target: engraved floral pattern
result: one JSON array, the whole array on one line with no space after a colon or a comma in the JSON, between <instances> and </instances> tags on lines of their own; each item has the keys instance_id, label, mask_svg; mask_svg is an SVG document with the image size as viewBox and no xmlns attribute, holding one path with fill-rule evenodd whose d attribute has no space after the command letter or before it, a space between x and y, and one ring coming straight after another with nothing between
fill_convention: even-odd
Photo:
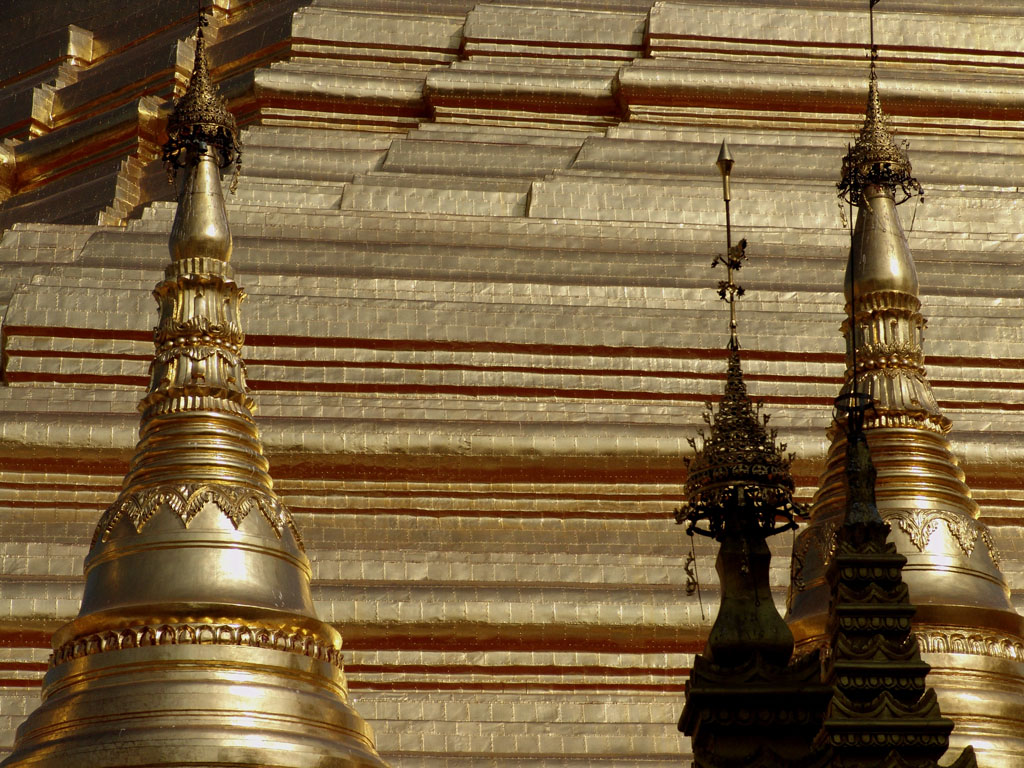
<instances>
[{"instance_id":1,"label":"engraved floral pattern","mask_svg":"<svg viewBox=\"0 0 1024 768\"><path fill-rule=\"evenodd\" d=\"M887 516L896 521L901 529L919 551L924 551L928 546L932 536L944 524L952 537L966 556L970 557L973 553L979 537L985 542L992 554L992 560L998 564L998 555L995 551L994 544L988 531L982 524L972 519L944 510L913 510L892 513Z\"/></svg>"}]
</instances>

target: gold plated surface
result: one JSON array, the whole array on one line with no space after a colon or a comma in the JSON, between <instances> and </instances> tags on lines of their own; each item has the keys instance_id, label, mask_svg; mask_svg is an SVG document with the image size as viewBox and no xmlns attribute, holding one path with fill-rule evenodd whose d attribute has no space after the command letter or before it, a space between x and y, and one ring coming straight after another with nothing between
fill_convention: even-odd
<instances>
[{"instance_id":1,"label":"gold plated surface","mask_svg":"<svg viewBox=\"0 0 1024 768\"><path fill-rule=\"evenodd\" d=\"M1021 640L1021 620L1010 601L990 531L978 519L978 509L946 438L951 423L940 411L924 373L923 338L924 320L919 311L917 272L896 209L895 193L909 182L909 163L894 172L893 161L871 161L856 168L845 162L843 188L859 192L857 221L852 239L845 289L849 319L842 328L848 344L846 379L841 396L864 396L871 405L864 417L864 432L878 476L875 488L878 509L892 528L892 543L908 560L902 574L917 610L915 624L926 635L942 635L957 627L993 638L997 651L965 649L951 668L949 659L936 658L931 679L946 712L957 724L953 743L975 745L982 766L1011 766L1024 751L1021 725L1005 706L1005 679L992 671L991 658L1006 658L1000 647L1015 647ZM827 626L831 601L826 575L837 554L837 539L848 500L846 418L839 414L831 427L832 443L811 511L811 522L794 544L788 618L800 647L820 645ZM879 110L872 71L872 99L858 145L875 143ZM970 674L970 685L956 678Z\"/></svg>"},{"instance_id":2,"label":"gold plated surface","mask_svg":"<svg viewBox=\"0 0 1024 768\"><path fill-rule=\"evenodd\" d=\"M796 501L809 503L830 445L825 432L844 371L841 282L851 238L833 194L840 161L864 121L864 4L765 2L475 2L218 0L205 33L210 73L241 125L246 162L237 195L226 195L237 283L245 286L246 371L277 493L302 532L317 615L344 635L347 684L388 763L428 768L680 765L689 741L676 730L686 677L714 619L718 596L709 541L695 542L705 611L684 590L688 541L664 514L679 501L681 462L706 404L722 394L727 361L706 269L721 247L721 181L708 166L725 135L739 164L733 177L734 223L758 244L744 311L744 380L792 451ZM37 705L53 632L78 616L84 583L81 566L99 519L119 494L137 442L137 401L151 381L153 285L162 281L177 201L160 159L167 114L185 92L194 58L195 0L14 3L0 36L0 217L0 304L3 350L0 398L0 752L11 749L16 728ZM928 315L928 379L941 413L956 422L948 446L965 471L1015 605L1021 603L1024 496L1024 357L1020 179L1024 174L1022 55L1005 44L1024 37L1024 19L994 0L885 0L876 8L887 29L880 86L892 127L912 142L914 172L928 188L927 203L900 206ZM1008 636L956 624L919 637L952 674L962 648L982 654L1012 716L1024 645ZM777 605L785 601L791 537L773 536L770 583ZM921 532L945 541L947 528L921 518ZM251 506L242 528L267 518Z\"/></svg>"},{"instance_id":3,"label":"gold plated surface","mask_svg":"<svg viewBox=\"0 0 1024 768\"><path fill-rule=\"evenodd\" d=\"M290 515L273 490L245 383L239 306L243 296L228 263L231 247L214 139L229 147L234 145L233 125L196 116L193 101L184 98L170 121L172 134L178 131L186 176L170 238L172 260L154 294L160 307L149 391L141 403L140 439L121 493L100 520L85 564L86 582L79 617L54 633L52 661L43 684L43 702L21 726L6 766L152 766L156 765L323 766L382 766L369 727L349 704L337 630L317 619L310 590L310 568ZM207 77L201 39L191 93Z\"/></svg>"},{"instance_id":4,"label":"gold plated surface","mask_svg":"<svg viewBox=\"0 0 1024 768\"><path fill-rule=\"evenodd\" d=\"M854 396L842 401L847 435L845 476L848 488L845 513L836 536L836 552L828 574L832 604L824 678L834 690L820 740L832 751L830 765L840 768L873 768L884 765L937 767L947 752L949 735L955 724L942 716L934 689L927 687L928 664L924 662L910 622L916 611L901 576L906 560L887 539L891 527L883 521L875 501L876 474L864 434L864 416L870 400ZM978 768L973 747L966 747L951 764L957 768Z\"/></svg>"}]
</instances>

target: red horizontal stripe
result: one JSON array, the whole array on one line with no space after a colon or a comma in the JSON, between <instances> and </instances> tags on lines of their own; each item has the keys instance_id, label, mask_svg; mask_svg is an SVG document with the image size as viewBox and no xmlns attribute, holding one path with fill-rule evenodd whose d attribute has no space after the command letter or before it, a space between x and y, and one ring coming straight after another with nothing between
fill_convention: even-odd
<instances>
[{"instance_id":1,"label":"red horizontal stripe","mask_svg":"<svg viewBox=\"0 0 1024 768\"><path fill-rule=\"evenodd\" d=\"M343 510L333 508L329 509L288 505L292 512L321 516L326 515L334 516L341 515L377 516L389 515L413 517L441 518L458 517L514 519L587 520L669 520L673 517L671 510L656 512L614 512L543 510L518 510L514 509L492 510L462 509L431 509L408 507L399 508L371 507L347 508Z\"/></svg>"},{"instance_id":2,"label":"red horizontal stripe","mask_svg":"<svg viewBox=\"0 0 1024 768\"><path fill-rule=\"evenodd\" d=\"M8 488L18 490L22 489L39 491L43 486L48 491L58 490L63 491L90 491L100 493L115 493L121 490L120 483L101 486L97 485L69 483L57 483L48 480L44 482L20 482L6 481L0 482L0 488Z\"/></svg>"},{"instance_id":3,"label":"red horizontal stripe","mask_svg":"<svg viewBox=\"0 0 1024 768\"><path fill-rule=\"evenodd\" d=\"M481 682L428 681L364 681L352 679L348 681L349 689L364 690L403 691L498 691L515 690L540 691L552 690L567 691L598 691L617 692L621 691L654 692L671 692L680 693L685 691L685 683L673 684L647 684L622 682L612 683L557 683L509 681Z\"/></svg>"},{"instance_id":4,"label":"red horizontal stripe","mask_svg":"<svg viewBox=\"0 0 1024 768\"><path fill-rule=\"evenodd\" d=\"M346 40L342 41L301 37L291 37L292 46L306 44L324 47L335 47L376 49L400 51L409 51L439 53L457 55L458 48L444 48L437 46L428 46L403 43L401 45L389 44L385 41L377 42L364 42L352 40ZM346 54L337 54L344 57Z\"/></svg>"},{"instance_id":5,"label":"red horizontal stripe","mask_svg":"<svg viewBox=\"0 0 1024 768\"><path fill-rule=\"evenodd\" d=\"M640 45L605 42L595 43L563 40L553 37L549 39L507 38L497 37L499 38L466 36L463 41L463 46L484 43L515 46L519 48L536 47L552 47L570 49L581 49L585 50L596 49L618 50L632 53L631 58L640 55ZM473 50L471 55L478 55L478 51ZM539 30L541 36L545 33Z\"/></svg>"},{"instance_id":6,"label":"red horizontal stripe","mask_svg":"<svg viewBox=\"0 0 1024 768\"><path fill-rule=\"evenodd\" d=\"M10 509L20 508L25 509L51 509L57 506L63 509L96 510L102 510L109 506L109 502L94 502L64 501L56 502L52 499L45 501L37 501L18 499L12 499L4 502L0 502L0 507ZM45 483L41 483L37 490L41 487L45 487Z\"/></svg>"},{"instance_id":7,"label":"red horizontal stripe","mask_svg":"<svg viewBox=\"0 0 1024 768\"><path fill-rule=\"evenodd\" d=\"M723 348L703 348L625 345L621 346L506 342L346 337L318 337L281 334L247 334L249 346L412 351L495 352L566 357L576 356L621 358L625 357L679 359L726 360L730 351ZM4 326L3 332L7 336L100 339L153 342L152 331L117 329L12 325ZM844 353L822 352L794 352L783 350L744 349L741 356L744 360L799 362L842 363L845 359ZM1003 358L927 355L927 364L936 366L1017 369L1024 368L1024 358ZM16 354L44 356L75 356L76 352L51 352L43 350L15 350ZM138 356L124 355L133 359Z\"/></svg>"},{"instance_id":8,"label":"red horizontal stripe","mask_svg":"<svg viewBox=\"0 0 1024 768\"><path fill-rule=\"evenodd\" d=\"M101 375L81 373L72 374L48 373L8 372L5 377L7 382L12 383L76 383L99 384L116 384L132 386L141 388L147 386L149 382L148 377L117 375Z\"/></svg>"},{"instance_id":9,"label":"red horizontal stripe","mask_svg":"<svg viewBox=\"0 0 1024 768\"><path fill-rule=\"evenodd\" d=\"M719 398L715 395L622 390L521 387L436 385L277 381L249 380L251 391L336 393L359 394L459 395L467 397L490 396L502 396L514 398L558 397L580 399L623 399L643 401L713 402ZM148 385L148 378L135 376L22 372L9 372L6 380L11 383L80 383L132 385L141 387ZM756 399L768 403L787 403L831 405L834 399L819 397L765 396Z\"/></svg>"},{"instance_id":10,"label":"red horizontal stripe","mask_svg":"<svg viewBox=\"0 0 1024 768\"><path fill-rule=\"evenodd\" d=\"M562 375L604 377L608 376L659 379L725 381L725 372L669 371L618 368L585 368L512 365L488 365L371 361L331 360L289 360L262 358L247 358L248 364L268 367L376 370L386 370L517 373L540 375ZM101 353L72 350L14 350L9 353L10 358L105 359L145 362L152 359L152 355L138 355L115 353ZM750 382L834 384L838 387L844 381L842 376L789 375L764 373L744 373L744 379ZM934 379L931 383L937 388L946 387L1016 391L1024 391L1024 382L980 380ZM274 380L261 379L250 379L266 390L274 387ZM1018 369L1014 366L991 365L987 367ZM957 365L959 360L951 359L947 365ZM15 371L13 377L29 375Z\"/></svg>"},{"instance_id":11,"label":"red horizontal stripe","mask_svg":"<svg viewBox=\"0 0 1024 768\"><path fill-rule=\"evenodd\" d=\"M51 646L51 633L37 630L18 630L0 630L0 647L19 648L44 648L49 649Z\"/></svg>"},{"instance_id":12,"label":"red horizontal stripe","mask_svg":"<svg viewBox=\"0 0 1024 768\"><path fill-rule=\"evenodd\" d=\"M4 687L23 688L37 688L41 687L43 682L42 677L35 679L0 679L0 688Z\"/></svg>"},{"instance_id":13,"label":"red horizontal stripe","mask_svg":"<svg viewBox=\"0 0 1024 768\"><path fill-rule=\"evenodd\" d=\"M590 665L572 666L532 665L497 665L447 664L432 665L422 664L345 664L346 671L353 674L476 674L499 675L584 675L625 676L644 675L690 677L690 667L673 668L625 667L607 667Z\"/></svg>"},{"instance_id":14,"label":"red horizontal stripe","mask_svg":"<svg viewBox=\"0 0 1024 768\"><path fill-rule=\"evenodd\" d=\"M559 633L559 628L552 624L529 627L488 625L487 632L492 634L450 636L453 626L423 628L423 634L403 633L401 626L390 627L386 634L370 632L343 625L339 627L344 639L344 647L349 650L378 651L444 650L449 652L496 651L570 651L642 654L647 653L698 654L703 650L705 643L692 638L676 637L623 637L602 635L600 627L596 627L587 636L566 636Z\"/></svg>"},{"instance_id":15,"label":"red horizontal stripe","mask_svg":"<svg viewBox=\"0 0 1024 768\"><path fill-rule=\"evenodd\" d=\"M3 332L7 338L15 336L65 338L104 339L140 341L153 341L153 331L137 331L126 329L82 328L11 325L4 327Z\"/></svg>"},{"instance_id":16,"label":"red horizontal stripe","mask_svg":"<svg viewBox=\"0 0 1024 768\"><path fill-rule=\"evenodd\" d=\"M153 359L153 354L141 355L136 355L124 353L103 353L78 350L25 350L15 349L8 352L8 358L48 358L71 359L107 359L141 361L148 361Z\"/></svg>"},{"instance_id":17,"label":"red horizontal stripe","mask_svg":"<svg viewBox=\"0 0 1024 768\"><path fill-rule=\"evenodd\" d=\"M317 337L280 334L248 334L246 338L249 346L346 349L428 351L502 352L541 355L601 357L624 357L727 360L730 350L714 348L691 348L656 346L629 346L540 344L510 342L402 339L350 337ZM114 339L153 342L152 331L136 331L125 329L84 328L8 325L2 331L9 337L15 336ZM743 359L765 360L841 362L845 359L842 353L791 352L754 350L743 350ZM976 358L991 365L988 358Z\"/></svg>"}]
</instances>

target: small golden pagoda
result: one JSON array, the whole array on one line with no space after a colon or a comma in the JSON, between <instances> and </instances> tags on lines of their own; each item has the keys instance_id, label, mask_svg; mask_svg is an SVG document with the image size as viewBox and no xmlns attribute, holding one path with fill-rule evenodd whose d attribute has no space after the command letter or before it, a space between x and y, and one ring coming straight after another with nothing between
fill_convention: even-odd
<instances>
[{"instance_id":1,"label":"small golden pagoda","mask_svg":"<svg viewBox=\"0 0 1024 768\"><path fill-rule=\"evenodd\" d=\"M170 239L171 261L154 293L160 307L149 391L141 403L140 439L121 493L100 520L85 566L86 587L79 617L56 632L41 704L18 730L15 749L3 766L105 768L136 766L259 766L287 768L383 766L368 726L348 703L338 632L317 618L310 593L310 567L289 513L274 492L246 388L239 306L244 296L229 265L232 246L221 189L220 171L236 163L239 151L235 121L210 83L200 24L191 81L169 121L165 158L172 168L186 171Z\"/></svg>"},{"instance_id":2,"label":"small golden pagoda","mask_svg":"<svg viewBox=\"0 0 1024 768\"><path fill-rule=\"evenodd\" d=\"M873 55L866 118L859 136L844 160L840 195L858 210L844 286L849 319L842 328L847 341L847 366L843 396L869 399L863 427L877 474L877 509L891 526L893 544L908 561L903 574L917 609L914 625L944 711L956 723L953 744L974 744L981 768L1006 768L1019 765L1024 749L1024 713L1018 705L1024 696L1021 619L1012 607L991 535L978 518L978 509L946 438L951 422L940 412L925 374L918 276L895 206L920 193L905 148L896 142L881 107ZM798 537L793 554L788 619L799 647L814 647L824 643L829 613L828 569L837 555L837 537L848 504L846 416L840 413L833 422L826 465L811 510L811 521Z\"/></svg>"},{"instance_id":3,"label":"small golden pagoda","mask_svg":"<svg viewBox=\"0 0 1024 768\"><path fill-rule=\"evenodd\" d=\"M699 445L691 439L696 455L689 463L684 505L675 511L677 524L686 524L687 534L709 536L720 543L716 566L721 586L720 608L703 653L696 656L686 688L686 703L678 729L691 737L695 768L817 768L828 764L828 745L815 742L832 689L820 682L820 661L817 651L793 659L794 638L773 602L769 581L770 552L767 537L795 528L800 511L793 501L794 484L784 446L776 445L775 435L748 396L742 374L734 304L743 291L733 278L745 259L746 240L733 247L728 223L729 177L733 161L724 141L717 164L722 172L727 221L727 255L713 261L727 267L727 279L719 283L719 294L730 306L729 354L725 390L716 410L704 414L710 430Z\"/></svg>"}]
</instances>

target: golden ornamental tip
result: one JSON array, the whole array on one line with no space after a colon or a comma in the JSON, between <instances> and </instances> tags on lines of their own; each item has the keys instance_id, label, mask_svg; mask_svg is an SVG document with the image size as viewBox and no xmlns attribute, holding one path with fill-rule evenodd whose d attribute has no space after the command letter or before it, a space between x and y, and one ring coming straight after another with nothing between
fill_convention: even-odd
<instances>
[{"instance_id":1,"label":"golden ornamental tip","mask_svg":"<svg viewBox=\"0 0 1024 768\"><path fill-rule=\"evenodd\" d=\"M167 123L168 140L163 146L163 160L170 173L185 166L189 149L201 149L206 145L216 150L218 165L223 169L240 163L241 153L237 124L210 75L203 29L209 22L204 14L200 12L196 35L194 65L185 94L177 100Z\"/></svg>"},{"instance_id":2,"label":"golden ornamental tip","mask_svg":"<svg viewBox=\"0 0 1024 768\"><path fill-rule=\"evenodd\" d=\"M840 197L853 206L861 206L863 191L869 186L877 186L890 189L897 204L924 193L921 186L913 174L905 142L897 142L881 105L875 68L872 63L869 79L868 99L864 123L854 144L843 159L841 177L838 187Z\"/></svg>"},{"instance_id":3,"label":"golden ornamental tip","mask_svg":"<svg viewBox=\"0 0 1024 768\"><path fill-rule=\"evenodd\" d=\"M720 146L720 151L716 161L716 165L723 177L729 176L734 163L727 141L723 140Z\"/></svg>"}]
</instances>

